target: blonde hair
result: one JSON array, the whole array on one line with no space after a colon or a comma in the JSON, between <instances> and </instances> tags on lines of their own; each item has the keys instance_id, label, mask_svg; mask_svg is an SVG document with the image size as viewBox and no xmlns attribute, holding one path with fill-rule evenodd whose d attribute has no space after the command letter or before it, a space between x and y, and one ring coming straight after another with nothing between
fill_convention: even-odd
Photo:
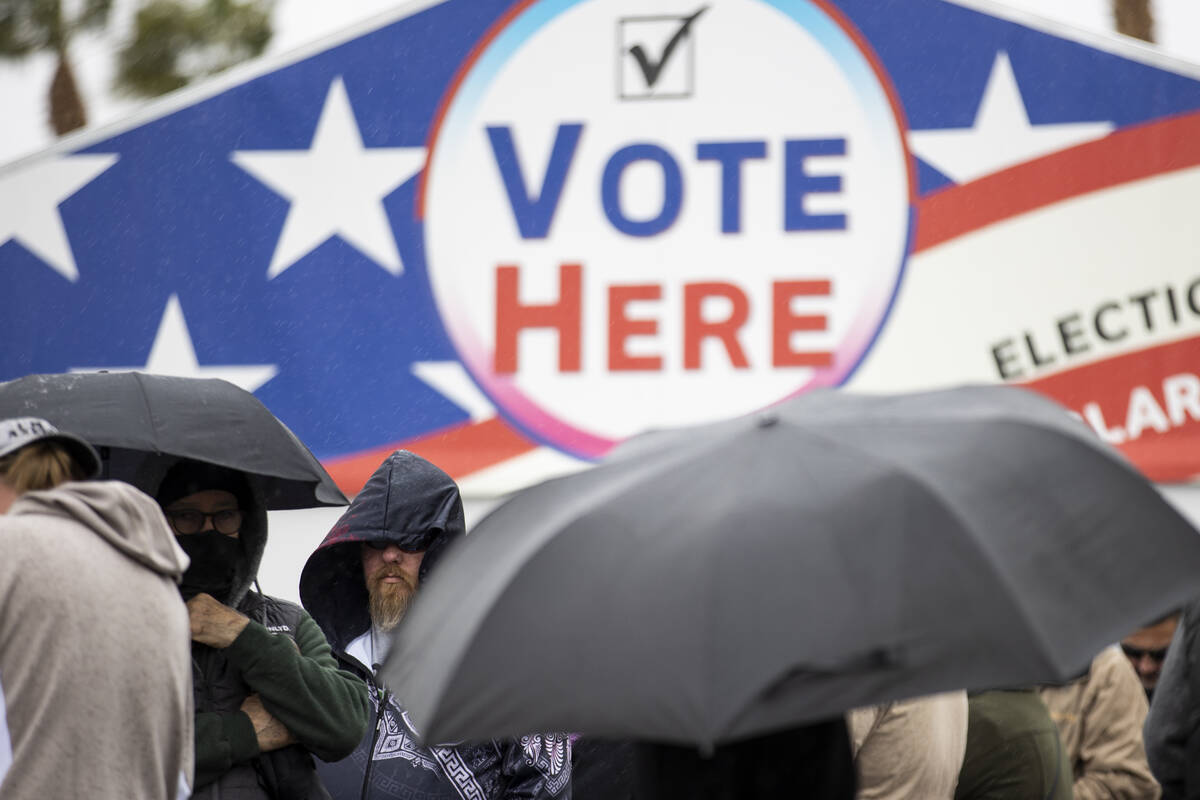
<instances>
[{"instance_id":1,"label":"blonde hair","mask_svg":"<svg viewBox=\"0 0 1200 800\"><path fill-rule=\"evenodd\" d=\"M55 441L38 441L21 448L14 453L0 460L0 478L18 494L30 491L50 489L68 481L81 480L86 477L84 470L72 457L65 447Z\"/></svg>"}]
</instances>

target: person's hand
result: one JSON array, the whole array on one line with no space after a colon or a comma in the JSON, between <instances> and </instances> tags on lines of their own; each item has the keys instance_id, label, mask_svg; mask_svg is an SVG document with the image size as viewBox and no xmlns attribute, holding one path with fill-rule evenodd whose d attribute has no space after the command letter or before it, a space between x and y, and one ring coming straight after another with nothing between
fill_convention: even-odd
<instances>
[{"instance_id":1,"label":"person's hand","mask_svg":"<svg viewBox=\"0 0 1200 800\"><path fill-rule=\"evenodd\" d=\"M261 752L267 752L297 743L296 739L286 727L269 713L263 705L259 693L249 695L242 704L240 710L250 718L254 728L259 746Z\"/></svg>"},{"instance_id":2,"label":"person's hand","mask_svg":"<svg viewBox=\"0 0 1200 800\"><path fill-rule=\"evenodd\" d=\"M190 623L191 638L195 641L218 649L222 649L229 646L249 623L248 617L221 603L207 593L200 593L187 601Z\"/></svg>"}]
</instances>

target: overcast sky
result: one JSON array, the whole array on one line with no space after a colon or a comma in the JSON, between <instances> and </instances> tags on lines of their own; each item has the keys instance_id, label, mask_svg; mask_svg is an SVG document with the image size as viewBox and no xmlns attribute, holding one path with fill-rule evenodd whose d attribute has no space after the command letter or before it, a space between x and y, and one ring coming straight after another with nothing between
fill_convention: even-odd
<instances>
[{"instance_id":1,"label":"overcast sky","mask_svg":"<svg viewBox=\"0 0 1200 800\"><path fill-rule=\"evenodd\" d=\"M53 135L46 121L46 97L54 66L53 56L42 53L23 62L0 62L0 93L6 113L13 115L0 125L0 165L45 148L53 142ZM72 47L72 55L90 117L91 128L118 121L146 102L117 97L109 91L113 73L113 50L127 34L139 0L116 0L110 25L104 34L81 36ZM323 0L276 0L275 35L264 58L271 58L303 46L403 4L403 0L356 0L340 3ZM1200 63L1200 2L1196 0L1154 0L1160 48L1167 53ZM1110 0L1007 0L1005 4L1092 31L1112 32Z\"/></svg>"}]
</instances>

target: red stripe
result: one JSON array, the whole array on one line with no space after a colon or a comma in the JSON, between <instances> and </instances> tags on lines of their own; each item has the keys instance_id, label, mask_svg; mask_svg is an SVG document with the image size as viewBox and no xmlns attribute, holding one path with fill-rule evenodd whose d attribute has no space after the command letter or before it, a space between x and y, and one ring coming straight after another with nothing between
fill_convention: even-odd
<instances>
[{"instance_id":1,"label":"red stripe","mask_svg":"<svg viewBox=\"0 0 1200 800\"><path fill-rule=\"evenodd\" d=\"M386 457L399 448L409 450L429 460L457 480L470 474L533 450L536 446L498 417L478 423L464 423L452 426L415 438L328 460L324 465L339 487L349 496L357 493Z\"/></svg>"},{"instance_id":2,"label":"red stripe","mask_svg":"<svg viewBox=\"0 0 1200 800\"><path fill-rule=\"evenodd\" d=\"M1195 380L1200 362L1200 336L1134 351L1028 381L1024 385L1055 400L1069 409L1082 414L1088 405L1095 405L1102 416L1105 427L1129 434L1124 428L1129 419L1129 408L1133 391L1139 387L1150 395L1170 425L1165 431L1145 426L1137 436L1119 444L1118 448L1151 480L1168 483L1194 480L1200 473L1200 420L1191 414L1194 410L1188 402L1178 404L1184 412L1181 419L1169 419L1172 404L1166 395L1166 381L1170 378Z\"/></svg>"},{"instance_id":3,"label":"red stripe","mask_svg":"<svg viewBox=\"0 0 1200 800\"><path fill-rule=\"evenodd\" d=\"M1143 385L1163 408L1170 407L1163 394L1163 381L1172 375L1195 374L1200 357L1200 336L1139 350L1028 381L1024 384L1081 414L1088 403L1097 403L1108 426L1118 427L1124 424L1132 388ZM462 423L417 438L380 447L325 462L325 466L340 488L349 495L356 494L383 460L396 449L409 449L433 462L457 479L531 451L538 447L497 417L478 423ZM1149 479L1161 482L1183 482L1200 478L1200 421L1190 417L1165 432L1147 429L1137 438L1118 446Z\"/></svg>"},{"instance_id":4,"label":"red stripe","mask_svg":"<svg viewBox=\"0 0 1200 800\"><path fill-rule=\"evenodd\" d=\"M918 223L914 252L919 252L997 222L1083 194L1200 164L1200 112L1121 129L1104 138L1023 163L965 184L936 191L922 198L918 204Z\"/></svg>"}]
</instances>

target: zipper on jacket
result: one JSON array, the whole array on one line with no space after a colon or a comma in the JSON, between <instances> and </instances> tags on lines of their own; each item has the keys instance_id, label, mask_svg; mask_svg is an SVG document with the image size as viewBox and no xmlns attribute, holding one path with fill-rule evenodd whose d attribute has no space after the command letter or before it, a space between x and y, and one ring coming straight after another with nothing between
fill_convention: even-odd
<instances>
[{"instance_id":1,"label":"zipper on jacket","mask_svg":"<svg viewBox=\"0 0 1200 800\"><path fill-rule=\"evenodd\" d=\"M367 800L370 787L370 780L375 758L375 751L379 737L385 724L385 715L389 694L388 688L376 686L375 689L379 702L378 718L367 754L367 761L359 800Z\"/></svg>"},{"instance_id":2,"label":"zipper on jacket","mask_svg":"<svg viewBox=\"0 0 1200 800\"><path fill-rule=\"evenodd\" d=\"M211 664L211 658L203 658L204 663L200 664L204 653L199 656L193 650L193 682L198 674L203 687L203 693L206 709L195 709L195 711L202 711L217 710L215 701L212 694L212 685L204 668ZM221 794L220 780L221 776L217 776L207 787L210 800L220 800ZM197 791L193 790L192 794L195 795ZM196 776L193 775L193 782Z\"/></svg>"}]
</instances>

